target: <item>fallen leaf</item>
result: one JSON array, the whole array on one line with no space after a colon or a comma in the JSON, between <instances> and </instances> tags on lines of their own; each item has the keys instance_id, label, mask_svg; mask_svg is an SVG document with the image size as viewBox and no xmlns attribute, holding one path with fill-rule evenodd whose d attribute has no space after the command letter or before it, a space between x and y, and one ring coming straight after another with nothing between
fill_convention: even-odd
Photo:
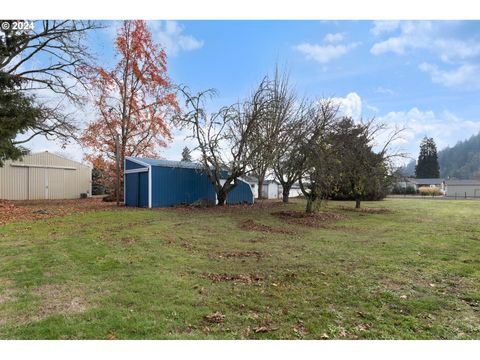
<instances>
[{"instance_id":1,"label":"fallen leaf","mask_svg":"<svg viewBox=\"0 0 480 360\"><path fill-rule=\"evenodd\" d=\"M400 298L403 299L407 299L407 295L401 295Z\"/></svg>"},{"instance_id":2,"label":"fallen leaf","mask_svg":"<svg viewBox=\"0 0 480 360\"><path fill-rule=\"evenodd\" d=\"M269 331L267 327L263 326L259 327L258 327L254 329L255 333L264 333Z\"/></svg>"},{"instance_id":3,"label":"fallen leaf","mask_svg":"<svg viewBox=\"0 0 480 360\"><path fill-rule=\"evenodd\" d=\"M328 340L330 337L325 333L324 332L321 336L321 339L326 340Z\"/></svg>"}]
</instances>

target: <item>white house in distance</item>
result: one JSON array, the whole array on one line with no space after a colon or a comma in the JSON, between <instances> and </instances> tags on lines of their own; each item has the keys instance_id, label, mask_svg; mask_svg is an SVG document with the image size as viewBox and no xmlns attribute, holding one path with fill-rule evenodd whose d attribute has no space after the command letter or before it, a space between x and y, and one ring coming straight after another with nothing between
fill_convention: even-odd
<instances>
[{"instance_id":1,"label":"white house in distance","mask_svg":"<svg viewBox=\"0 0 480 360\"><path fill-rule=\"evenodd\" d=\"M424 187L435 187L437 188L444 193L445 193L445 180L442 178L423 179L419 178L420 179L414 178L405 178L401 181L397 182L398 186L399 186L405 189L406 188L412 187L417 192L419 188Z\"/></svg>"},{"instance_id":2,"label":"white house in distance","mask_svg":"<svg viewBox=\"0 0 480 360\"><path fill-rule=\"evenodd\" d=\"M442 178L434 178L428 179L420 178L416 178L414 179L410 179L410 180L414 185L415 189L417 190L422 187L435 187L442 191L442 193L445 193L445 180Z\"/></svg>"},{"instance_id":3,"label":"white house in distance","mask_svg":"<svg viewBox=\"0 0 480 360\"><path fill-rule=\"evenodd\" d=\"M80 198L82 193L91 196L92 178L92 169L91 167L46 151L25 156L20 160L13 161L11 160L5 161L4 166L0 168L0 199L9 200L34 200L57 199L71 199Z\"/></svg>"},{"instance_id":4,"label":"white house in distance","mask_svg":"<svg viewBox=\"0 0 480 360\"><path fill-rule=\"evenodd\" d=\"M480 180L445 180L446 190L446 197L465 198L480 198Z\"/></svg>"}]
</instances>

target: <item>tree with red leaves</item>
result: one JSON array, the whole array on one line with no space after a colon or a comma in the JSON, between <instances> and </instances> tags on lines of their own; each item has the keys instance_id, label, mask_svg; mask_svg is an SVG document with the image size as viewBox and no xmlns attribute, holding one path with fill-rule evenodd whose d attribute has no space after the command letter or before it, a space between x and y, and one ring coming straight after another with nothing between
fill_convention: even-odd
<instances>
[{"instance_id":1,"label":"tree with red leaves","mask_svg":"<svg viewBox=\"0 0 480 360\"><path fill-rule=\"evenodd\" d=\"M94 103L98 113L98 118L88 124L81 137L82 144L89 149L87 160L103 171L107 178L111 179L110 188L115 179L115 137L119 137L121 168L121 181L123 185L123 166L125 156L157 157L159 147L166 147L166 141L171 140L171 134L166 121L179 110L173 87L167 75L166 51L152 41L152 36L145 21L136 21L124 21L120 28L115 42L116 52L120 59L113 69L108 70L98 66L89 78L95 95Z\"/></svg>"}]
</instances>

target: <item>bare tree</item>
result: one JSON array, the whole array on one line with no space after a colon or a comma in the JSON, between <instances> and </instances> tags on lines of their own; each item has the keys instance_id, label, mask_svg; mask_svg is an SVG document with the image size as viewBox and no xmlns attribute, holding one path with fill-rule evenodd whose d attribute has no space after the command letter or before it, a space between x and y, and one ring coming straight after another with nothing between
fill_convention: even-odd
<instances>
[{"instance_id":1,"label":"bare tree","mask_svg":"<svg viewBox=\"0 0 480 360\"><path fill-rule=\"evenodd\" d=\"M279 149L273 162L273 169L275 176L282 186L282 198L284 203L288 203L290 191L293 185L299 178L303 171L303 167L305 163L305 157L301 150L304 140L308 137L310 132L306 120L309 113L309 105L303 102L295 107L295 111L290 116L279 137L278 145Z\"/></svg>"},{"instance_id":2,"label":"bare tree","mask_svg":"<svg viewBox=\"0 0 480 360\"><path fill-rule=\"evenodd\" d=\"M35 101L40 109L42 115L35 124L29 128L31 136L19 141L15 141L15 145L26 143L36 136L41 135L66 141L73 136L77 129L75 122L70 113L65 112L63 99L66 98L76 104L81 104L84 99L83 93L86 87L87 81L85 69L89 68L90 56L84 40L88 31L100 27L93 21L50 20L36 21L20 30L13 29L13 23L18 21L6 20L1 23L9 23L0 32L0 77L13 80L20 85L18 90L35 94ZM38 94L49 95L50 101L40 99Z\"/></svg>"},{"instance_id":3,"label":"bare tree","mask_svg":"<svg viewBox=\"0 0 480 360\"><path fill-rule=\"evenodd\" d=\"M297 98L294 89L290 86L287 72L280 73L278 67L276 67L273 79L266 78L266 86L262 88L269 100L267 110L262 114L264 115L257 124L256 134L249 145L257 150L252 155L251 165L252 173L258 180L258 197L262 198L263 183L268 171L273 168L274 162L280 153L284 151L283 147L284 143L282 137L287 136L290 121L294 117L297 110L296 103Z\"/></svg>"},{"instance_id":4,"label":"bare tree","mask_svg":"<svg viewBox=\"0 0 480 360\"><path fill-rule=\"evenodd\" d=\"M253 170L249 167L252 162L252 158L258 148L251 145L259 122L263 117L268 105L268 97L265 89L269 83L264 79L257 88L245 102L225 107L212 114L208 115L205 109L205 100L216 94L212 89L195 94L191 94L188 88L182 87L178 90L185 98L186 111L176 117L176 123L184 128L189 128L192 132L191 137L197 141L197 148L200 152L202 164L213 185L217 195L218 205L225 205L228 193L236 186L238 178Z\"/></svg>"},{"instance_id":5,"label":"bare tree","mask_svg":"<svg viewBox=\"0 0 480 360\"><path fill-rule=\"evenodd\" d=\"M332 127L337 118L338 106L330 99L322 99L318 101L309 109L305 124L307 130L300 146L299 179L299 183L301 190L307 201L306 212L311 213L316 211L321 204L321 199L327 199L332 187L334 172L331 170L335 164L335 157L333 157L330 142Z\"/></svg>"},{"instance_id":6,"label":"bare tree","mask_svg":"<svg viewBox=\"0 0 480 360\"><path fill-rule=\"evenodd\" d=\"M181 161L190 162L192 162L192 158L190 149L186 146L185 146L182 151L181 155L182 155Z\"/></svg>"}]
</instances>

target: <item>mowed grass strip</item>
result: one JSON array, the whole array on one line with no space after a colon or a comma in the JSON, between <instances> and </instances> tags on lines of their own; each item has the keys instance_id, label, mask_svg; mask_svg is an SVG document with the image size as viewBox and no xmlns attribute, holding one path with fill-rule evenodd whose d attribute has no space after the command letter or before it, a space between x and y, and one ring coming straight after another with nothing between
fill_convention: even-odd
<instances>
[{"instance_id":1,"label":"mowed grass strip","mask_svg":"<svg viewBox=\"0 0 480 360\"><path fill-rule=\"evenodd\" d=\"M316 219L304 218L294 212L303 212L305 202L296 199L292 204L218 209L184 209L103 211L7 224L0 229L0 338L7 339L385 339L480 339L480 201L439 201L408 199L393 199L380 202L364 202L365 211L351 211L352 202L329 202Z\"/></svg>"}]
</instances>

